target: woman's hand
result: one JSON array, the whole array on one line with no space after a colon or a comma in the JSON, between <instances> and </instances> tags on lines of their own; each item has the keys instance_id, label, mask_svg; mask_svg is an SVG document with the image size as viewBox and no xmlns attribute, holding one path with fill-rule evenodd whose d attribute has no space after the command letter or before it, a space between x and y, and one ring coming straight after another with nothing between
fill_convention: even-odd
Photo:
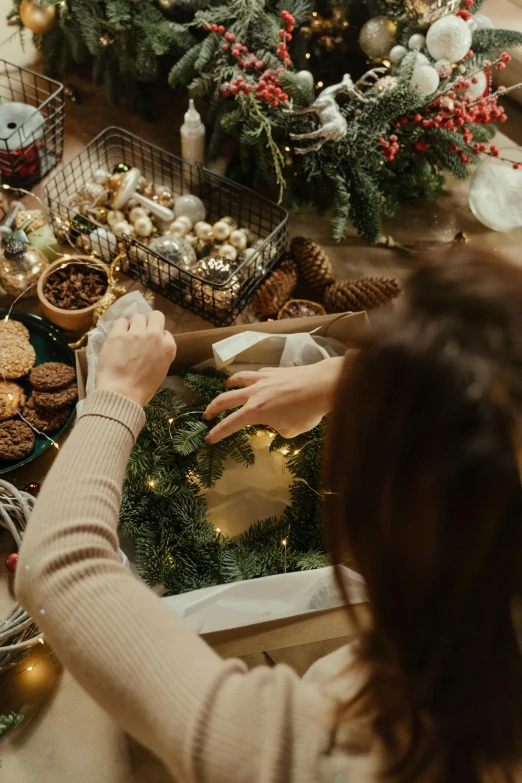
<instances>
[{"instance_id":1,"label":"woman's hand","mask_svg":"<svg viewBox=\"0 0 522 783\"><path fill-rule=\"evenodd\" d=\"M116 321L101 351L96 376L96 389L117 392L133 400L142 406L149 402L166 376L169 368L176 355L176 346L173 336L165 330L165 318L162 312L154 311L148 317L138 314L133 316L130 320L122 319Z\"/></svg>"},{"instance_id":2,"label":"woman's hand","mask_svg":"<svg viewBox=\"0 0 522 783\"><path fill-rule=\"evenodd\" d=\"M215 443L249 425L261 424L272 427L284 437L294 437L313 428L332 409L336 388L343 366L344 358L331 358L312 365L287 368L270 368L255 372L241 372L228 379L227 387L233 389L218 396L208 407L203 418L210 420L222 412L241 406L240 410L234 412L212 429L206 439L207 443Z\"/></svg>"}]
</instances>

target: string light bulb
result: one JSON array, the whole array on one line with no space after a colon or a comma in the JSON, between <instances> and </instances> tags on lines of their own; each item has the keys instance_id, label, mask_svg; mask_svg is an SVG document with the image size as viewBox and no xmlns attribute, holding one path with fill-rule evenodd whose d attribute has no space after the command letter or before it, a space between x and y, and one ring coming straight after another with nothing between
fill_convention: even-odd
<instances>
[{"instance_id":1,"label":"string light bulb","mask_svg":"<svg viewBox=\"0 0 522 783\"><path fill-rule=\"evenodd\" d=\"M155 480L151 479L149 479L148 482L147 481L149 487L152 488L155 486L156 482Z\"/></svg>"},{"instance_id":2,"label":"string light bulb","mask_svg":"<svg viewBox=\"0 0 522 783\"><path fill-rule=\"evenodd\" d=\"M306 52L305 55L305 59L309 59L311 58L311 54L308 52Z\"/></svg>"},{"instance_id":3,"label":"string light bulb","mask_svg":"<svg viewBox=\"0 0 522 783\"><path fill-rule=\"evenodd\" d=\"M217 526L216 531L217 533L221 533L221 529L218 527Z\"/></svg>"},{"instance_id":4,"label":"string light bulb","mask_svg":"<svg viewBox=\"0 0 522 783\"><path fill-rule=\"evenodd\" d=\"M171 425L172 424L174 420L173 418L169 418L168 421L169 425Z\"/></svg>"},{"instance_id":5,"label":"string light bulb","mask_svg":"<svg viewBox=\"0 0 522 783\"><path fill-rule=\"evenodd\" d=\"M282 544L286 549L287 543L287 538L284 538L281 543L282 543Z\"/></svg>"},{"instance_id":6,"label":"string light bulb","mask_svg":"<svg viewBox=\"0 0 522 783\"><path fill-rule=\"evenodd\" d=\"M26 671L29 672L33 671L34 666L33 668L33 666L28 666L30 667L27 667Z\"/></svg>"},{"instance_id":7,"label":"string light bulb","mask_svg":"<svg viewBox=\"0 0 522 783\"><path fill-rule=\"evenodd\" d=\"M324 85L325 84L321 81L318 81L316 84L316 88L322 88Z\"/></svg>"}]
</instances>

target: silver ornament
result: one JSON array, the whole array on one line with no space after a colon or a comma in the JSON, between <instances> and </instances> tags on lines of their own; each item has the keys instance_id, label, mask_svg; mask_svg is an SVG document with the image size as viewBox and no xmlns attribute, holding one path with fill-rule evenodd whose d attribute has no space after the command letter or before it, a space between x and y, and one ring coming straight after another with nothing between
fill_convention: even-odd
<instances>
[{"instance_id":1,"label":"silver ornament","mask_svg":"<svg viewBox=\"0 0 522 783\"><path fill-rule=\"evenodd\" d=\"M174 213L176 218L183 216L189 217L193 224L205 220L206 214L206 209L204 204L200 198L191 194L177 197L174 207Z\"/></svg>"},{"instance_id":2,"label":"silver ornament","mask_svg":"<svg viewBox=\"0 0 522 783\"><path fill-rule=\"evenodd\" d=\"M408 46L410 50L415 50L419 51L425 47L426 43L426 37L421 34L415 34L410 37L408 42Z\"/></svg>"},{"instance_id":3,"label":"silver ornament","mask_svg":"<svg viewBox=\"0 0 522 783\"><path fill-rule=\"evenodd\" d=\"M159 255L173 265L181 269L193 271L193 268L197 261L195 250L186 240L180 237L167 235L169 236L162 236L152 239L149 246L150 250Z\"/></svg>"},{"instance_id":4,"label":"silver ornament","mask_svg":"<svg viewBox=\"0 0 522 783\"><path fill-rule=\"evenodd\" d=\"M405 46L397 45L392 48L389 55L389 58L392 64L397 65L401 62L408 52Z\"/></svg>"},{"instance_id":5,"label":"silver ornament","mask_svg":"<svg viewBox=\"0 0 522 783\"><path fill-rule=\"evenodd\" d=\"M391 18L384 16L379 16L368 20L363 26L359 38L359 43L364 53L372 59L382 59L388 57L391 50L396 43L397 23Z\"/></svg>"},{"instance_id":6,"label":"silver ornament","mask_svg":"<svg viewBox=\"0 0 522 783\"><path fill-rule=\"evenodd\" d=\"M470 208L477 219L490 229L501 232L511 231L522 226L522 167L518 170L513 170L513 164L522 165L522 147L502 149L503 160L487 156L474 173L471 183L469 197Z\"/></svg>"}]
</instances>

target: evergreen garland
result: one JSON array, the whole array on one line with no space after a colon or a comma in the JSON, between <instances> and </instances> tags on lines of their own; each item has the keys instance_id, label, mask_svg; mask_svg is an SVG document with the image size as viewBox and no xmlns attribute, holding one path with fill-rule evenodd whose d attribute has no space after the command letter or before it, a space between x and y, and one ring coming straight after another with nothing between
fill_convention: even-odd
<instances>
[{"instance_id":1,"label":"evergreen garland","mask_svg":"<svg viewBox=\"0 0 522 783\"><path fill-rule=\"evenodd\" d=\"M457 68L434 96L423 96L410 86L416 56L412 54L389 72L400 81L396 90L368 89L364 100L339 97L340 108L348 123L348 133L339 141L328 141L318 151L301 156L293 151L289 135L316 128L316 118L291 118L279 104L257 98L255 89L262 72L245 69L240 56L235 58L227 40L239 42L267 69L277 72L281 88L296 108L308 107L314 100L314 89L299 78L298 70L309 67L305 41L298 28L310 24L311 14L328 13L328 8L341 7L361 25L365 16L387 15L397 23L397 40L406 45L413 32L424 32L407 16L405 0L176 0L170 8L159 8L153 0L68 0L64 8L60 3L59 23L48 35L35 37L50 75L62 76L76 64L91 60L95 83L104 83L113 102L126 92L151 117L153 110L148 82L166 78L172 88L185 88L194 98L208 102L208 156L210 161L221 153L225 142L231 139L238 150L229 163L228 175L245 184L266 190L289 209L309 204L330 218L333 237L340 242L349 222L371 243L380 241L383 218L393 216L405 199L438 198L444 185L444 171L464 179L485 150L476 150L475 143L487 144L494 132L493 126L467 121L450 132L440 127L427 128L413 122L414 115L437 117L436 98L461 78ZM522 33L508 30L486 29L474 31L472 44L473 58L464 60L467 73L475 73L487 59L493 62L507 49L522 45ZM295 31L289 44L291 65L276 50L284 35L281 13L289 12L295 20ZM327 77L315 72L315 79L336 83L347 68L342 54ZM399 147L390 159L380 144L392 135L397 136ZM230 89L239 77L247 77L249 92ZM18 15L21 0L13 0L12 18L21 25ZM221 26L234 39L227 39L211 25ZM483 0L474 0L473 13L479 11ZM466 2L462 0L461 12L466 14ZM41 0L55 5L60 0ZM367 67L361 55L362 71ZM403 118L407 125L396 125Z\"/></svg>"},{"instance_id":2,"label":"evergreen garland","mask_svg":"<svg viewBox=\"0 0 522 783\"><path fill-rule=\"evenodd\" d=\"M201 415L209 403L225 390L226 375L208 369L202 373L188 372L183 377L186 388L196 400L190 405L170 389L160 390L146 408L146 424L131 454L124 485L120 521L121 531L131 538L135 548L137 567L144 580L151 586L162 585L166 596L218 584L288 572L322 567L328 563L324 550L321 516L321 457L325 423L289 441L276 434L271 444L271 451L282 451L286 455L286 466L293 479L290 489L290 503L281 516L260 520L233 541L217 531L210 520L204 490L212 488L223 474L225 460L229 457L247 468L254 464L255 456L249 438L256 430L248 427L215 445L205 445L204 438L215 423L202 420Z\"/></svg>"},{"instance_id":3,"label":"evergreen garland","mask_svg":"<svg viewBox=\"0 0 522 783\"><path fill-rule=\"evenodd\" d=\"M23 715L13 713L7 714L0 714L0 738L4 737L8 732L14 729L21 723L23 719Z\"/></svg>"}]
</instances>

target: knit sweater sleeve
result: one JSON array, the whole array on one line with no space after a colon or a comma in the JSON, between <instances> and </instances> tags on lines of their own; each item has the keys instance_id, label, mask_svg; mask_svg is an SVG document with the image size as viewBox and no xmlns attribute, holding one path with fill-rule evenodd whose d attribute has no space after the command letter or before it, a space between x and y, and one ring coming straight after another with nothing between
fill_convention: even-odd
<instances>
[{"instance_id":1,"label":"knit sweater sleeve","mask_svg":"<svg viewBox=\"0 0 522 783\"><path fill-rule=\"evenodd\" d=\"M228 783L232 777L238 783L287 781L305 783L317 780L317 762L328 728L331 705L316 685L303 682L287 667L261 668L248 672L240 661L223 661L193 633L150 590L119 563L117 527L124 472L132 446L144 422L143 410L128 398L104 391L91 394L80 418L47 477L30 520L19 556L15 588L18 600L34 618L59 657L89 694L130 733L162 759L178 782Z\"/></svg>"}]
</instances>

